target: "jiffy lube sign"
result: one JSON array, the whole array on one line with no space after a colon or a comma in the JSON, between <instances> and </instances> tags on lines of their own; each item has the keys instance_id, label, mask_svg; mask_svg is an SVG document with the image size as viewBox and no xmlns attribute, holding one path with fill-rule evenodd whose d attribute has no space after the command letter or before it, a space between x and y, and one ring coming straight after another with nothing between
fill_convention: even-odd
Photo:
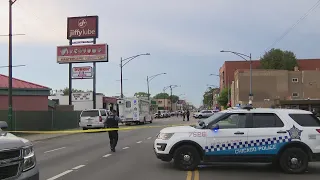
<instances>
[{"instance_id":1,"label":"jiffy lube sign","mask_svg":"<svg viewBox=\"0 0 320 180\"><path fill-rule=\"evenodd\" d=\"M67 39L79 39L94 38L98 38L98 16L84 16L80 17L69 17L67 21Z\"/></svg>"}]
</instances>

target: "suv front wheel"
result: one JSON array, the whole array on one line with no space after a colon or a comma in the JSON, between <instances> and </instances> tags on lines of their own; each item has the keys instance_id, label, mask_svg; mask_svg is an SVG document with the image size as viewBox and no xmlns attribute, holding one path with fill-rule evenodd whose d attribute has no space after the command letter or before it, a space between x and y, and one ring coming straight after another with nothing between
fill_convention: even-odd
<instances>
[{"instance_id":1,"label":"suv front wheel","mask_svg":"<svg viewBox=\"0 0 320 180\"><path fill-rule=\"evenodd\" d=\"M299 148L287 148L282 154L280 158L280 165L283 171L284 171L287 173L296 174L303 173L307 170L308 166L308 156L306 152Z\"/></svg>"},{"instance_id":2,"label":"suv front wheel","mask_svg":"<svg viewBox=\"0 0 320 180\"><path fill-rule=\"evenodd\" d=\"M176 150L173 157L175 166L180 169L183 170L191 171L195 169L196 169L200 162L200 156L196 148L190 145L184 145L180 147L176 149Z\"/></svg>"}]
</instances>

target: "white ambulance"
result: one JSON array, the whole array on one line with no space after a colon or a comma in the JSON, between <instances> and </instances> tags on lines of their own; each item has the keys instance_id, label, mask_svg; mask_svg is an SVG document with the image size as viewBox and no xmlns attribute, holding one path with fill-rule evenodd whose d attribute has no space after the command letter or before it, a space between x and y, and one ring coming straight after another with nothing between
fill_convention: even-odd
<instances>
[{"instance_id":1,"label":"white ambulance","mask_svg":"<svg viewBox=\"0 0 320 180\"><path fill-rule=\"evenodd\" d=\"M146 122L152 123L153 119L153 117L150 110L151 102L148 100L143 98L133 97L124 97L126 98L118 99L117 103L119 107L119 116L123 123L127 125L132 124L143 124L148 123Z\"/></svg>"}]
</instances>

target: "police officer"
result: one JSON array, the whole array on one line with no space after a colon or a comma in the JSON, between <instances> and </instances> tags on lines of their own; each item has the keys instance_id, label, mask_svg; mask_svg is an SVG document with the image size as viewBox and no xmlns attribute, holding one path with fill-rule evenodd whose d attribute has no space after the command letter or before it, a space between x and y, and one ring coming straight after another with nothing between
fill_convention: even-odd
<instances>
[{"instance_id":1,"label":"police officer","mask_svg":"<svg viewBox=\"0 0 320 180\"><path fill-rule=\"evenodd\" d=\"M106 126L108 128L119 128L119 123L120 119L117 115L117 111L116 110L112 110L111 114L107 117ZM108 131L110 142L110 147L112 152L115 152L115 148L117 144L118 140L118 130L111 130L113 131Z\"/></svg>"}]
</instances>

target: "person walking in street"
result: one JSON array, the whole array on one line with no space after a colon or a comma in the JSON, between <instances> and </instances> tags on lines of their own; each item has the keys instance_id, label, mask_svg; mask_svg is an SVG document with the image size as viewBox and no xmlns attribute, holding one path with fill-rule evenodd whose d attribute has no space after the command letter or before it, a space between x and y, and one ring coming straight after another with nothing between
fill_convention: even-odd
<instances>
[{"instance_id":1,"label":"person walking in street","mask_svg":"<svg viewBox=\"0 0 320 180\"><path fill-rule=\"evenodd\" d=\"M185 114L186 116L185 111L182 112L183 120L184 122L185 120Z\"/></svg>"},{"instance_id":2,"label":"person walking in street","mask_svg":"<svg viewBox=\"0 0 320 180\"><path fill-rule=\"evenodd\" d=\"M188 110L186 111L187 121L189 121L190 113L190 111Z\"/></svg>"},{"instance_id":3,"label":"person walking in street","mask_svg":"<svg viewBox=\"0 0 320 180\"><path fill-rule=\"evenodd\" d=\"M107 117L106 123L106 127L109 128L119 128L119 123L120 119L117 115L117 111L116 110L112 110L111 114ZM117 144L118 140L118 130L110 130L112 131L108 131L108 133L110 141L110 147L112 152L115 152L115 148Z\"/></svg>"}]
</instances>

